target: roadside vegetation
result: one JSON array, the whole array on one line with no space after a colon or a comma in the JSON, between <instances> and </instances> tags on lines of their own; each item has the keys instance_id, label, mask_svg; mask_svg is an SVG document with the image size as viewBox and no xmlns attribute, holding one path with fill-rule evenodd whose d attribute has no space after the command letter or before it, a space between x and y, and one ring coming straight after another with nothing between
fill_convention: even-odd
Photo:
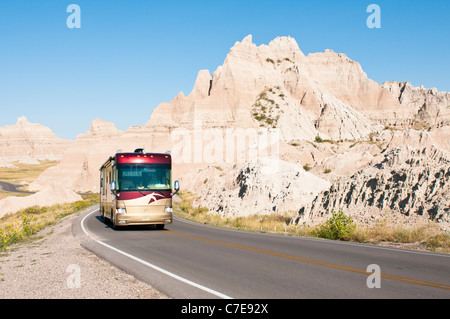
<instances>
[{"instance_id":1,"label":"roadside vegetation","mask_svg":"<svg viewBox=\"0 0 450 319\"><path fill-rule=\"evenodd\" d=\"M66 216L79 212L84 209L99 203L99 194L93 194L91 195L83 195L83 200L74 203L58 204L48 207L30 207L12 214L8 214L0 218L0 252L3 252L8 249L11 245L29 240L33 237L40 231L47 227L55 224Z\"/></svg>"},{"instance_id":2,"label":"roadside vegetation","mask_svg":"<svg viewBox=\"0 0 450 319\"><path fill-rule=\"evenodd\" d=\"M192 206L196 196L191 193L179 193L179 201L173 204L173 212L178 217L199 223L214 226L249 231L279 234L289 236L311 237L382 245L386 245L416 249L421 249L438 252L450 253L450 234L440 231L437 226L427 225L412 227L407 227L400 225L395 226L386 220L381 221L371 227L357 224L341 210L331 212L331 216L322 224L314 226L296 225L292 222L296 212L290 212L267 215L253 215L246 217L224 217L219 214L210 214L207 208Z\"/></svg>"}]
</instances>

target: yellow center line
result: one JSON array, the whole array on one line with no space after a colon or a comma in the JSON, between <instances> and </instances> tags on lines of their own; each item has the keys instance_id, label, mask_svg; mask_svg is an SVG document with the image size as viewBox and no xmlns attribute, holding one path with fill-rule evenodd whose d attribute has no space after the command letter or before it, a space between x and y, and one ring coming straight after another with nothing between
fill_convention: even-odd
<instances>
[{"instance_id":1,"label":"yellow center line","mask_svg":"<svg viewBox=\"0 0 450 319\"><path fill-rule=\"evenodd\" d=\"M324 266L330 268L338 269L351 272L367 275L373 275L374 273L365 270L339 265L315 260L291 255L275 252L234 244L218 241L197 237L187 235L173 232L169 231L165 231L165 233L177 236L201 241L215 244L239 249L279 257L302 262L317 265ZM380 274L381 278L389 279L413 284L448 290L450 290L450 286L449 285L430 282L403 277L392 275L384 274Z\"/></svg>"}]
</instances>

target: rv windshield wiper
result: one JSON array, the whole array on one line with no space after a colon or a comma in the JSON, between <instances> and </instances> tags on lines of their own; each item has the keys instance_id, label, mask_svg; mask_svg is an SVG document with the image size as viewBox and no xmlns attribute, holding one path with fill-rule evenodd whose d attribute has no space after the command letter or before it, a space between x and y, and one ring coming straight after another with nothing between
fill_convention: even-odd
<instances>
[{"instance_id":1,"label":"rv windshield wiper","mask_svg":"<svg viewBox=\"0 0 450 319\"><path fill-rule=\"evenodd\" d=\"M141 190L136 190L144 196L148 196L141 191Z\"/></svg>"},{"instance_id":2,"label":"rv windshield wiper","mask_svg":"<svg viewBox=\"0 0 450 319\"><path fill-rule=\"evenodd\" d=\"M160 193L164 198L166 196L161 192L163 191L158 190L154 190Z\"/></svg>"}]
</instances>

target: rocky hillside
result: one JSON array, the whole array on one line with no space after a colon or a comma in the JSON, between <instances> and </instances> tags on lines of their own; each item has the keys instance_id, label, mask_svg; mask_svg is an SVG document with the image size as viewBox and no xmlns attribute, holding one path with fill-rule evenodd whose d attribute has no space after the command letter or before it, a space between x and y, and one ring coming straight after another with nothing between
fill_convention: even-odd
<instances>
[{"instance_id":1,"label":"rocky hillside","mask_svg":"<svg viewBox=\"0 0 450 319\"><path fill-rule=\"evenodd\" d=\"M415 88L408 82L397 82L394 81L382 83L382 87L389 90L394 97L403 105L411 109L415 115L408 123L417 129L427 129L435 127L442 127L450 125L450 93L446 92L438 92L436 88L431 89L427 89L422 86ZM396 126L398 123L394 123Z\"/></svg>"},{"instance_id":2,"label":"rocky hillside","mask_svg":"<svg viewBox=\"0 0 450 319\"><path fill-rule=\"evenodd\" d=\"M26 117L20 117L15 125L0 127L0 166L5 166L17 161L31 164L46 160L61 160L65 150L70 146L70 141L60 139L47 127L41 125L36 123L30 123Z\"/></svg>"},{"instance_id":3,"label":"rocky hillside","mask_svg":"<svg viewBox=\"0 0 450 319\"><path fill-rule=\"evenodd\" d=\"M387 124L392 117L397 116L403 121L414 116L407 107L403 106L389 91L368 78L357 62L351 60L345 55L328 50L323 53L304 55L293 38L287 37L277 38L267 45L256 46L252 41L252 37L248 36L241 42L237 42L231 49L224 62L211 76L209 72L204 70L199 72L193 91L187 97L181 92L171 103L163 103L154 110L147 126L154 127L164 125L170 128L186 127L191 128L195 120L201 121L205 127L275 127L280 129L284 141L295 139L313 139L318 134L331 139L360 139L368 136L373 130L373 124Z\"/></svg>"},{"instance_id":4,"label":"rocky hillside","mask_svg":"<svg viewBox=\"0 0 450 319\"><path fill-rule=\"evenodd\" d=\"M413 223L424 219L436 221L445 229L449 230L450 220L450 153L437 148L432 144L411 143L387 149L383 154L377 157L364 169L359 170L350 176L346 176L338 179L326 190L321 192L312 202L300 209L297 223L309 223L318 221L332 210L337 211L342 208L345 212L350 214L354 220L367 224L371 224L391 214L399 214L409 218L398 219L405 223ZM420 132L410 132L413 139L420 140L430 139L426 131Z\"/></svg>"},{"instance_id":5,"label":"rocky hillside","mask_svg":"<svg viewBox=\"0 0 450 319\"><path fill-rule=\"evenodd\" d=\"M200 169L197 173L197 178L188 180L185 186L193 190L198 189L202 190L200 198L194 205L201 205L207 207L211 212L220 214L224 216L245 216L255 214L270 214L282 212L296 212L298 208L311 202L319 192L328 189L330 182L305 171L297 164L275 159L267 159L259 161L246 163L242 166L226 169L219 166L210 166Z\"/></svg>"}]
</instances>

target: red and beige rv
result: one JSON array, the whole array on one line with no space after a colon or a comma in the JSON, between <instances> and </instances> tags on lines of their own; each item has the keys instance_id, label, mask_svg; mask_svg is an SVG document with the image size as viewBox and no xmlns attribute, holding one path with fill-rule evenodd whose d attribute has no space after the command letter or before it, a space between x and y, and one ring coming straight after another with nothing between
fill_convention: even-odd
<instances>
[{"instance_id":1,"label":"red and beige rv","mask_svg":"<svg viewBox=\"0 0 450 319\"><path fill-rule=\"evenodd\" d=\"M100 168L100 214L103 219L109 219L114 229L119 226L138 225L156 225L157 229L163 229L165 225L173 223L172 208L172 197L179 189L179 184L176 180L174 184L175 193L172 192L172 160L170 154L146 153L144 149L137 149L133 152L127 153L118 152L107 160Z\"/></svg>"}]
</instances>

